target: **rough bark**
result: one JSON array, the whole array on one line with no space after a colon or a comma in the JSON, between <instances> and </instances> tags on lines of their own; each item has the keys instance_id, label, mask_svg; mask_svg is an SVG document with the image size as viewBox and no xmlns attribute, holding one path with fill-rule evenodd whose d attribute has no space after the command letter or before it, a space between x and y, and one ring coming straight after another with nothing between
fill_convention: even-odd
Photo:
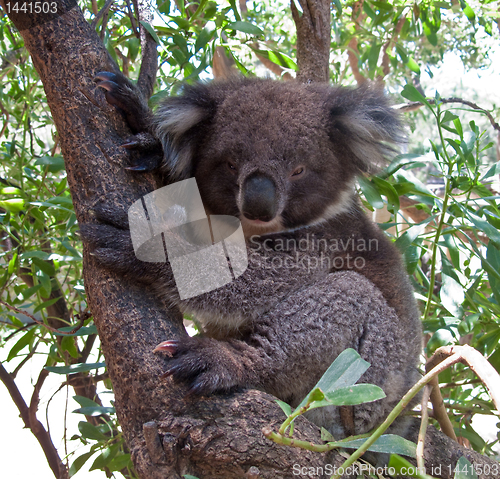
<instances>
[{"instance_id":1,"label":"rough bark","mask_svg":"<svg viewBox=\"0 0 500 479\"><path fill-rule=\"evenodd\" d=\"M292 15L297 29L297 64L298 68L297 79L303 83L318 82L328 82L329 78L329 67L331 19L330 0L291 0ZM303 11L302 15L297 8L295 2L299 2Z\"/></svg>"},{"instance_id":2,"label":"rough bark","mask_svg":"<svg viewBox=\"0 0 500 479\"><path fill-rule=\"evenodd\" d=\"M114 386L117 414L139 475L143 479L178 478L187 473L203 478L239 478L243 477L292 478L294 464L313 470L329 464L339 464L344 460L337 452L326 455L302 450L281 447L265 439L261 431L264 426L275 428L285 417L270 395L257 391L246 391L224 396L201 398L185 395L185 387L158 379L165 369L165 360L151 352L160 341L185 334L179 313L168 309L144 289L99 266L84 248L84 276L89 305L98 329L110 376ZM117 71L116 67L97 36L71 1L64 0L60 3L68 12L42 24L11 14L11 19L20 29L28 24L32 27L22 31L26 47L41 78L59 135L77 218L81 223L93 221L91 210L99 202L106 201L121 205L126 210L136 199L155 188L155 179L150 176L138 176L125 170L126 153L120 146L130 133L120 116L105 101L103 92L95 87L93 78L100 70ZM435 464L465 455L483 463L496 463L437 436L437 440L426 447L426 458ZM320 442L319 429L300 417L295 428L298 439L314 442ZM326 475L305 473L299 477L327 477ZM481 475L482 479L493 479L494 475ZM310 70L311 78L319 78Z\"/></svg>"},{"instance_id":3,"label":"rough bark","mask_svg":"<svg viewBox=\"0 0 500 479\"><path fill-rule=\"evenodd\" d=\"M284 420L283 414L271 396L253 390L226 397L198 398L185 398L186 389L159 378L166 368L164 359L152 353L153 348L163 340L185 334L179 313L169 309L142 288L99 266L84 247L84 277L89 305L98 329L111 380L114 386L117 414L140 477L150 479L180 476L187 472L202 477L241 477L240 473L256 465L262 477L293 477L292 468L295 463L319 467L325 465L325 456L306 451L285 449L265 439L261 431L262 427ZM65 0L61 4L68 12L40 25L23 15L12 14L10 18L21 31L27 49L40 76L60 139L76 214L80 223L93 222L92 207L103 201L119 204L125 210L137 199L155 188L155 179L151 176L132 174L122 167L127 164L126 151L120 147L130 134L121 117L106 103L103 92L94 85L93 78L100 70L116 71L117 67L108 54L97 35L89 26L78 7L71 8L72 2ZM146 427L148 444L144 435L144 424L162 421L160 438L173 461L156 463L158 457L152 445L151 428ZM303 440L319 441L319 429L303 420Z\"/></svg>"}]
</instances>

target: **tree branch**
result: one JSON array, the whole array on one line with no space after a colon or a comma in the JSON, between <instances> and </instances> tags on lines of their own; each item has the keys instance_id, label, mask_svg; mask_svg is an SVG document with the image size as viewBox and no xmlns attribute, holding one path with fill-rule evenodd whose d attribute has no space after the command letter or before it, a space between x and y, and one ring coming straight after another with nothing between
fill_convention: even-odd
<instances>
[{"instance_id":1,"label":"tree branch","mask_svg":"<svg viewBox=\"0 0 500 479\"><path fill-rule=\"evenodd\" d=\"M141 46L142 52L142 59L140 71L137 83L139 89L147 100L152 95L155 83L158 64L157 43L141 23L139 25ZM148 0L133 0L136 7L136 11L139 22L142 21L151 25L153 18L153 13Z\"/></svg>"},{"instance_id":2,"label":"tree branch","mask_svg":"<svg viewBox=\"0 0 500 479\"><path fill-rule=\"evenodd\" d=\"M330 40L331 23L330 0L291 0L291 9L293 19L296 25L297 33L297 62L298 68L297 79L303 83L318 82L329 82L329 61L331 38ZM304 13L300 14L295 3L298 1Z\"/></svg>"},{"instance_id":3,"label":"tree branch","mask_svg":"<svg viewBox=\"0 0 500 479\"><path fill-rule=\"evenodd\" d=\"M41 423L36 417L36 411L34 414L28 407L14 381L1 362L0 362L0 379L7 389L13 401L18 409L26 428L30 429L38 441L47 459L49 466L57 479L65 479L69 477L66 467L62 462L52 441L50 436ZM34 396L38 395L37 389L35 388ZM38 397L34 400L38 403Z\"/></svg>"},{"instance_id":4,"label":"tree branch","mask_svg":"<svg viewBox=\"0 0 500 479\"><path fill-rule=\"evenodd\" d=\"M496 131L500 132L500 125L496 122L491 113L487 110L470 101L455 97L448 98L440 99L438 101L443 104L457 103L462 104L468 106L485 114L490 122L492 126ZM398 107L399 111L406 112L417 110L423 106L423 103L419 102L409 102L411 103L404 104ZM427 99L428 103L434 105L437 101L433 99Z\"/></svg>"},{"instance_id":5,"label":"tree branch","mask_svg":"<svg viewBox=\"0 0 500 479\"><path fill-rule=\"evenodd\" d=\"M352 19L355 25L355 29L353 36L348 45L347 54L350 67L358 86L366 82L366 79L359 69L359 63L358 65L359 58L358 41L356 36L357 32L360 28L360 22L367 16L362 13L363 0L356 0L352 6Z\"/></svg>"},{"instance_id":6,"label":"tree branch","mask_svg":"<svg viewBox=\"0 0 500 479\"><path fill-rule=\"evenodd\" d=\"M397 41L397 39L406 20L406 16L402 16L398 21L393 31L392 36L388 41L384 44L383 49L382 65L383 75L379 76L379 81L382 81L390 72L390 64L389 51L393 51L392 50Z\"/></svg>"}]
</instances>

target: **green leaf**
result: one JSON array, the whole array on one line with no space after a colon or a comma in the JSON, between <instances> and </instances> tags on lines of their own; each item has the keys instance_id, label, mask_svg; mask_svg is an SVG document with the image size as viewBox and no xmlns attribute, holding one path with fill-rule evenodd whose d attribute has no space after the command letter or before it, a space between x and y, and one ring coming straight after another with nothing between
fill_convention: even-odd
<instances>
[{"instance_id":1,"label":"green leaf","mask_svg":"<svg viewBox=\"0 0 500 479\"><path fill-rule=\"evenodd\" d=\"M324 400L325 396L324 392L319 388L314 388L309 394L308 398L308 402L318 402Z\"/></svg>"},{"instance_id":2,"label":"green leaf","mask_svg":"<svg viewBox=\"0 0 500 479\"><path fill-rule=\"evenodd\" d=\"M499 161L492 166L483 177L481 180L482 183L484 180L493 176L500 175L500 161Z\"/></svg>"},{"instance_id":3,"label":"green leaf","mask_svg":"<svg viewBox=\"0 0 500 479\"><path fill-rule=\"evenodd\" d=\"M395 476L413 477L419 479L434 479L434 477L428 475L422 472L414 465L405 459L396 454L392 454L387 467L395 469Z\"/></svg>"},{"instance_id":4,"label":"green leaf","mask_svg":"<svg viewBox=\"0 0 500 479\"><path fill-rule=\"evenodd\" d=\"M457 462L455 466L455 472L454 479L479 479L475 472L473 465L462 455Z\"/></svg>"},{"instance_id":5,"label":"green leaf","mask_svg":"<svg viewBox=\"0 0 500 479\"><path fill-rule=\"evenodd\" d=\"M378 177L374 177L373 182L378 189L382 194L386 196L388 204L387 209L394 214L398 211L400 207L399 196L397 192L393 186L388 182Z\"/></svg>"},{"instance_id":6,"label":"green leaf","mask_svg":"<svg viewBox=\"0 0 500 479\"><path fill-rule=\"evenodd\" d=\"M74 410L73 413L82 414L86 416L100 416L106 414L114 414L115 412L115 408L111 407L95 406L88 406L86 407L82 407Z\"/></svg>"},{"instance_id":7,"label":"green leaf","mask_svg":"<svg viewBox=\"0 0 500 479\"><path fill-rule=\"evenodd\" d=\"M63 351L67 351L70 355L72 357L76 359L79 355L79 352L77 348L76 343L73 337L69 336L66 336L62 338L61 343L61 350Z\"/></svg>"},{"instance_id":8,"label":"green leaf","mask_svg":"<svg viewBox=\"0 0 500 479\"><path fill-rule=\"evenodd\" d=\"M45 301L35 307L33 311L33 314L35 314L40 311L49 307L56 303L56 302L60 300L60 298L53 298L53 299Z\"/></svg>"},{"instance_id":9,"label":"green leaf","mask_svg":"<svg viewBox=\"0 0 500 479\"><path fill-rule=\"evenodd\" d=\"M346 387L337 389L335 391L324 394L324 399L319 398L313 402L311 404L309 409L335 405L335 406L354 405L375 401L387 397L380 387L370 384L356 384Z\"/></svg>"},{"instance_id":10,"label":"green leaf","mask_svg":"<svg viewBox=\"0 0 500 479\"><path fill-rule=\"evenodd\" d=\"M291 406L288 404L280 400L275 400L278 404L285 414L286 416L290 416L292 412L291 410Z\"/></svg>"},{"instance_id":11,"label":"green leaf","mask_svg":"<svg viewBox=\"0 0 500 479\"><path fill-rule=\"evenodd\" d=\"M494 269L500 273L500 250L493 242L489 242L487 248L486 259ZM500 304L500 281L495 275L491 274L488 277L493 294L499 304Z\"/></svg>"},{"instance_id":12,"label":"green leaf","mask_svg":"<svg viewBox=\"0 0 500 479\"><path fill-rule=\"evenodd\" d=\"M266 58L270 61L276 64L285 68L293 70L297 70L297 66L293 59L281 52L274 50L257 50L256 48L255 52L262 56Z\"/></svg>"},{"instance_id":13,"label":"green leaf","mask_svg":"<svg viewBox=\"0 0 500 479\"><path fill-rule=\"evenodd\" d=\"M38 159L34 164L41 166L48 167L48 171L52 173L56 173L65 169L65 165L64 160L62 156L45 156Z\"/></svg>"},{"instance_id":14,"label":"green leaf","mask_svg":"<svg viewBox=\"0 0 500 479\"><path fill-rule=\"evenodd\" d=\"M410 70L418 74L420 74L421 73L420 68L416 62L412 57L409 57L408 59L407 66Z\"/></svg>"},{"instance_id":15,"label":"green leaf","mask_svg":"<svg viewBox=\"0 0 500 479\"><path fill-rule=\"evenodd\" d=\"M477 216L469 212L467 216L474 224L477 228L485 233L491 240L500 245L500 233L497 228L491 226L488 222Z\"/></svg>"},{"instance_id":16,"label":"green leaf","mask_svg":"<svg viewBox=\"0 0 500 479\"><path fill-rule=\"evenodd\" d=\"M407 99L411 101L418 102L422 103L431 108L430 104L428 102L425 98L413 85L407 84L406 84L403 89L401 93L402 96Z\"/></svg>"},{"instance_id":17,"label":"green leaf","mask_svg":"<svg viewBox=\"0 0 500 479\"><path fill-rule=\"evenodd\" d=\"M95 454L95 450L87 453L83 454L75 459L71 465L69 471L69 473L70 477L71 477L77 473L81 468L88 460L91 457Z\"/></svg>"},{"instance_id":18,"label":"green leaf","mask_svg":"<svg viewBox=\"0 0 500 479\"><path fill-rule=\"evenodd\" d=\"M416 446L414 443L399 436L391 434L387 434L381 436L368 450L373 452L397 454L403 455L411 457L416 457ZM347 441L342 441L342 447L349 449L357 449L363 445L366 441L366 438Z\"/></svg>"},{"instance_id":19,"label":"green leaf","mask_svg":"<svg viewBox=\"0 0 500 479\"><path fill-rule=\"evenodd\" d=\"M18 296L22 301L26 301L41 288L41 284L39 284L32 287L24 289L21 290Z\"/></svg>"},{"instance_id":20,"label":"green leaf","mask_svg":"<svg viewBox=\"0 0 500 479\"><path fill-rule=\"evenodd\" d=\"M236 0L229 0L229 2L234 13L235 17L237 21L241 21L241 17L239 13L238 9L236 5Z\"/></svg>"},{"instance_id":21,"label":"green leaf","mask_svg":"<svg viewBox=\"0 0 500 479\"><path fill-rule=\"evenodd\" d=\"M105 448L101 454L95 459L89 471L97 470L102 469L108 465L114 458L120 450L121 444L115 444Z\"/></svg>"},{"instance_id":22,"label":"green leaf","mask_svg":"<svg viewBox=\"0 0 500 479\"><path fill-rule=\"evenodd\" d=\"M375 72L377 65L380 53L380 50L382 45L379 43L378 44L374 41L371 46L370 49L368 56L368 66L370 71ZM367 6L367 2L365 2L364 5Z\"/></svg>"},{"instance_id":23,"label":"green leaf","mask_svg":"<svg viewBox=\"0 0 500 479\"><path fill-rule=\"evenodd\" d=\"M131 468L133 465L131 459L131 455L129 454L118 454L113 460L108 463L107 468L111 471L120 471L125 468Z\"/></svg>"},{"instance_id":24,"label":"green leaf","mask_svg":"<svg viewBox=\"0 0 500 479\"><path fill-rule=\"evenodd\" d=\"M36 257L33 257L32 260L33 264L37 267L34 269L38 269L44 272L47 276L51 277L55 276L55 269L53 264L49 262L40 259Z\"/></svg>"},{"instance_id":25,"label":"green leaf","mask_svg":"<svg viewBox=\"0 0 500 479\"><path fill-rule=\"evenodd\" d=\"M70 326L59 328L60 333L55 333L56 336L66 336L70 337L77 336L88 336L92 334L97 334L97 329L95 325L93 325L86 327L84 326L79 329L74 333L69 335L67 334L62 334L70 331L75 328L73 327L75 326Z\"/></svg>"},{"instance_id":26,"label":"green leaf","mask_svg":"<svg viewBox=\"0 0 500 479\"><path fill-rule=\"evenodd\" d=\"M464 290L461 284L459 283L452 277L442 273L442 284L440 292L440 299L442 304L454 317L462 317L462 304L465 298Z\"/></svg>"},{"instance_id":27,"label":"green leaf","mask_svg":"<svg viewBox=\"0 0 500 479\"><path fill-rule=\"evenodd\" d=\"M7 274L10 275L15 271L17 262L18 254L19 253L15 252L12 257L9 261L8 265Z\"/></svg>"},{"instance_id":28,"label":"green leaf","mask_svg":"<svg viewBox=\"0 0 500 479\"><path fill-rule=\"evenodd\" d=\"M178 27L186 31L189 31L190 27L191 26L189 21L182 17L176 16L178 17L171 17L171 20L178 25Z\"/></svg>"},{"instance_id":29,"label":"green leaf","mask_svg":"<svg viewBox=\"0 0 500 479\"><path fill-rule=\"evenodd\" d=\"M106 366L104 362L99 362L97 363L84 363L74 364L66 366L61 366L45 367L45 369L51 372L58 374L69 374L79 372L85 372L104 367Z\"/></svg>"},{"instance_id":30,"label":"green leaf","mask_svg":"<svg viewBox=\"0 0 500 479\"><path fill-rule=\"evenodd\" d=\"M76 395L72 398L82 407L90 407L99 406L96 402L86 397Z\"/></svg>"},{"instance_id":31,"label":"green leaf","mask_svg":"<svg viewBox=\"0 0 500 479\"><path fill-rule=\"evenodd\" d=\"M18 355L19 352L32 342L37 329L36 327L33 327L19 339L11 349L8 354L7 361L8 362Z\"/></svg>"},{"instance_id":32,"label":"green leaf","mask_svg":"<svg viewBox=\"0 0 500 479\"><path fill-rule=\"evenodd\" d=\"M40 293L42 297L47 298L50 296L52 289L51 281L50 277L41 270L37 270L39 271L36 271L36 276L38 279L41 285Z\"/></svg>"},{"instance_id":33,"label":"green leaf","mask_svg":"<svg viewBox=\"0 0 500 479\"><path fill-rule=\"evenodd\" d=\"M361 190L368 203L373 207L377 209L380 209L384 207L384 202L378 190L369 179L368 179L361 176L357 178Z\"/></svg>"},{"instance_id":34,"label":"green leaf","mask_svg":"<svg viewBox=\"0 0 500 479\"><path fill-rule=\"evenodd\" d=\"M444 113L442 120L441 118L441 123L447 123L454 120L458 119L458 116L452 113L451 112L450 110L446 110Z\"/></svg>"},{"instance_id":35,"label":"green leaf","mask_svg":"<svg viewBox=\"0 0 500 479\"><path fill-rule=\"evenodd\" d=\"M341 16L343 11L342 4L340 0L333 0L333 2L338 12L339 16ZM298 3L297 1L296 3Z\"/></svg>"},{"instance_id":36,"label":"green leaf","mask_svg":"<svg viewBox=\"0 0 500 479\"><path fill-rule=\"evenodd\" d=\"M102 433L97 427L90 423L83 421L79 421L78 428L82 436L88 439L99 440L105 440L110 438Z\"/></svg>"},{"instance_id":37,"label":"green leaf","mask_svg":"<svg viewBox=\"0 0 500 479\"><path fill-rule=\"evenodd\" d=\"M205 47L212 38L215 31L211 31L205 28L204 28L197 37L196 39L195 46L195 53L199 51L201 49Z\"/></svg>"},{"instance_id":38,"label":"green leaf","mask_svg":"<svg viewBox=\"0 0 500 479\"><path fill-rule=\"evenodd\" d=\"M335 360L315 386L313 389L319 388L326 394L335 390L355 384L368 368L370 364L361 358L359 354L353 349L350 348L343 351ZM306 397L295 410L296 411L308 402L308 397Z\"/></svg>"},{"instance_id":39,"label":"green leaf","mask_svg":"<svg viewBox=\"0 0 500 479\"><path fill-rule=\"evenodd\" d=\"M161 43L153 27L148 23L146 21L140 20L140 23L147 31L158 45L162 44Z\"/></svg>"},{"instance_id":40,"label":"green leaf","mask_svg":"<svg viewBox=\"0 0 500 479\"><path fill-rule=\"evenodd\" d=\"M248 22L242 21L238 21L228 24L225 28L238 31L252 35L262 36L264 33L259 27Z\"/></svg>"},{"instance_id":41,"label":"green leaf","mask_svg":"<svg viewBox=\"0 0 500 479\"><path fill-rule=\"evenodd\" d=\"M461 7L465 15L472 24L476 23L475 22L475 15L474 11L464 0L460 0Z\"/></svg>"},{"instance_id":42,"label":"green leaf","mask_svg":"<svg viewBox=\"0 0 500 479\"><path fill-rule=\"evenodd\" d=\"M430 356L436 349L442 346L446 346L455 343L456 338L450 330L446 328L441 328L436 331L428 342L425 349Z\"/></svg>"},{"instance_id":43,"label":"green leaf","mask_svg":"<svg viewBox=\"0 0 500 479\"><path fill-rule=\"evenodd\" d=\"M299 0L292 0L293 5L295 6L299 15L299 17L302 17L303 13L303 9L301 5Z\"/></svg>"},{"instance_id":44,"label":"green leaf","mask_svg":"<svg viewBox=\"0 0 500 479\"><path fill-rule=\"evenodd\" d=\"M2 187L4 188L0 188L0 193L3 194L11 194L20 195L22 191L22 190L16 187Z\"/></svg>"},{"instance_id":45,"label":"green leaf","mask_svg":"<svg viewBox=\"0 0 500 479\"><path fill-rule=\"evenodd\" d=\"M335 440L334 436L327 430L323 427L321 427L321 440L327 442L334 442Z\"/></svg>"},{"instance_id":46,"label":"green leaf","mask_svg":"<svg viewBox=\"0 0 500 479\"><path fill-rule=\"evenodd\" d=\"M49 256L49 254L43 251L27 251L22 253L20 257L23 260L31 258L38 258L42 260L47 260Z\"/></svg>"},{"instance_id":47,"label":"green leaf","mask_svg":"<svg viewBox=\"0 0 500 479\"><path fill-rule=\"evenodd\" d=\"M2 200L0 202L0 208L2 208L12 213L17 213L23 211L25 207L25 200L21 198L12 198L14 199Z\"/></svg>"},{"instance_id":48,"label":"green leaf","mask_svg":"<svg viewBox=\"0 0 500 479\"><path fill-rule=\"evenodd\" d=\"M394 243L401 253L404 253L406 250L413 242L417 237L425 231L426 224L420 224L411 227L407 230L399 237L397 239Z\"/></svg>"}]
</instances>

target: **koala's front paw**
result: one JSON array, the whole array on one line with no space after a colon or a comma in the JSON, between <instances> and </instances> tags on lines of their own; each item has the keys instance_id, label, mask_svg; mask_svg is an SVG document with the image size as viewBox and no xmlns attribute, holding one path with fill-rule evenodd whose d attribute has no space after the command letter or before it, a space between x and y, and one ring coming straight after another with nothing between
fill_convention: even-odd
<instances>
[{"instance_id":1,"label":"koala's front paw","mask_svg":"<svg viewBox=\"0 0 500 479\"><path fill-rule=\"evenodd\" d=\"M121 146L133 152L138 152L138 158L131 158L132 165L125 168L129 170L140 172L147 172L156 170L161 166L163 158L163 150L161 144L152 134L145 132L132 136L127 142Z\"/></svg>"},{"instance_id":2,"label":"koala's front paw","mask_svg":"<svg viewBox=\"0 0 500 479\"><path fill-rule=\"evenodd\" d=\"M98 258L99 262L108 268L116 272L127 275L140 282L152 283L165 276L164 272L165 264L149 263L141 261L136 257L128 227L128 217L126 213L114 207L102 204L95 207L93 213L99 224L86 224L80 225L80 236L89 244L92 254Z\"/></svg>"},{"instance_id":3,"label":"koala's front paw","mask_svg":"<svg viewBox=\"0 0 500 479\"><path fill-rule=\"evenodd\" d=\"M143 95L136 85L131 82L121 73L101 72L96 75L94 80L99 88L103 89L107 102L117 108L125 117L129 126L134 133L147 132L151 132L151 112Z\"/></svg>"},{"instance_id":4,"label":"koala's front paw","mask_svg":"<svg viewBox=\"0 0 500 479\"><path fill-rule=\"evenodd\" d=\"M168 369L163 377L171 376L177 381L187 382L190 387L189 392L201 395L208 395L219 392L227 392L236 388L249 386L245 383L245 373L235 351L227 343L208 338L192 337L186 337L181 339L165 341L156 347L154 351L166 351L172 356Z\"/></svg>"}]
</instances>

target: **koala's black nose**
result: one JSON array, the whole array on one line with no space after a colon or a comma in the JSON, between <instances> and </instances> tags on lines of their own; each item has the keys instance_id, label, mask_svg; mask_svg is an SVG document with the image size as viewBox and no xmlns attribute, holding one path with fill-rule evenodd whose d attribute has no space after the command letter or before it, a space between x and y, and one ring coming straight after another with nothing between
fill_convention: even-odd
<instances>
[{"instance_id":1,"label":"koala's black nose","mask_svg":"<svg viewBox=\"0 0 500 479\"><path fill-rule=\"evenodd\" d=\"M273 180L269 177L260 173L255 173L246 178L243 184L243 196L242 211L245 217L251 220L258 220L266 222L270 221L275 217L278 206L276 190L276 186Z\"/></svg>"}]
</instances>

